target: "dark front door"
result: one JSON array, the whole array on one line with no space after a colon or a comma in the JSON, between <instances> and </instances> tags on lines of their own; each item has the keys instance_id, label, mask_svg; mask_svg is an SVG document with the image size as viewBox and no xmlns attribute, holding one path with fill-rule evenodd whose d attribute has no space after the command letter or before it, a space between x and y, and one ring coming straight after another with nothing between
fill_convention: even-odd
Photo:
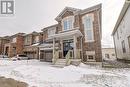
<instances>
[{"instance_id":1,"label":"dark front door","mask_svg":"<svg viewBox=\"0 0 130 87\"><path fill-rule=\"evenodd\" d=\"M65 57L67 54L69 50L73 50L74 44L73 45L73 40L72 39L70 40L64 40L63 43L63 56Z\"/></svg>"}]
</instances>

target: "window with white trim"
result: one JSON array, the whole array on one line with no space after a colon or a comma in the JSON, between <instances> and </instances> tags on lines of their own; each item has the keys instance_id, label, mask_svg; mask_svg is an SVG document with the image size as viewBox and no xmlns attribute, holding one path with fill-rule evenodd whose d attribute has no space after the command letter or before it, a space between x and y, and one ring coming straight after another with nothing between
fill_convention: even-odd
<instances>
[{"instance_id":1,"label":"window with white trim","mask_svg":"<svg viewBox=\"0 0 130 87\"><path fill-rule=\"evenodd\" d=\"M48 29L48 37L53 36L56 32L56 28L52 28Z\"/></svg>"},{"instance_id":2,"label":"window with white trim","mask_svg":"<svg viewBox=\"0 0 130 87\"><path fill-rule=\"evenodd\" d=\"M86 51L87 59L87 61L96 61L95 56L95 51Z\"/></svg>"},{"instance_id":3,"label":"window with white trim","mask_svg":"<svg viewBox=\"0 0 130 87\"><path fill-rule=\"evenodd\" d=\"M16 37L12 39L12 43L16 43Z\"/></svg>"},{"instance_id":4,"label":"window with white trim","mask_svg":"<svg viewBox=\"0 0 130 87\"><path fill-rule=\"evenodd\" d=\"M92 14L90 15L85 15L83 18L84 30L85 36L85 40L86 42L90 42L94 41L94 37L93 28L93 15Z\"/></svg>"},{"instance_id":5,"label":"window with white trim","mask_svg":"<svg viewBox=\"0 0 130 87\"><path fill-rule=\"evenodd\" d=\"M65 31L68 30L73 29L74 17L73 16L69 16L69 17L64 18L62 21L63 30Z\"/></svg>"},{"instance_id":6,"label":"window with white trim","mask_svg":"<svg viewBox=\"0 0 130 87\"><path fill-rule=\"evenodd\" d=\"M33 42L35 45L35 43L39 43L39 36L35 36L35 38Z\"/></svg>"}]
</instances>

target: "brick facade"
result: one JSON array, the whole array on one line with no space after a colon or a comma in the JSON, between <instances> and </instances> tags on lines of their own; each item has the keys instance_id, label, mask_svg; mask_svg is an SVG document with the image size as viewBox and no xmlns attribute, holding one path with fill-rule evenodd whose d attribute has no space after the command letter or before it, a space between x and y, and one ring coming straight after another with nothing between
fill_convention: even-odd
<instances>
[{"instance_id":1,"label":"brick facade","mask_svg":"<svg viewBox=\"0 0 130 87\"><path fill-rule=\"evenodd\" d=\"M48 41L49 36L48 31L48 29L55 28L56 28L56 34L64 33L63 28L62 20L67 17L72 16L74 17L74 21L73 28L75 28L69 31L72 31L78 28L78 32L79 30L82 35L78 36L75 44L77 49L82 49L83 59L82 61L86 62L88 61L87 58L88 54L87 53L88 51L92 51L95 52L95 61L97 62L101 62L102 60L101 43L101 38L102 34L101 27L101 4L99 5L97 5L84 10L83 10L72 8L67 7L67 8L63 10L61 14L57 16L56 21L59 23L57 24L43 29L41 33L35 32L33 32L29 34L17 34L10 37L15 38L16 38L16 42L14 43L12 43L12 41L13 39L10 40L10 43L6 44L5 43L4 49L4 53L9 55L9 57L15 56L17 54L24 54L29 55L29 56L34 58L38 58L39 54L39 50L38 46L35 46L37 43L42 44ZM93 27L94 41L92 42L85 42L85 30L84 28L83 17L88 14L93 14L94 16ZM60 44L58 45L61 51L61 45L62 45L60 40L59 40L55 42ZM37 36L39 41L35 41L37 38ZM51 44L53 40L50 40ZM47 53L50 54L50 51ZM81 46L82 43L82 48ZM44 50L43 53L44 55ZM67 32L69 32L68 30ZM52 53L52 50L51 51Z\"/></svg>"},{"instance_id":2,"label":"brick facade","mask_svg":"<svg viewBox=\"0 0 130 87\"><path fill-rule=\"evenodd\" d=\"M83 35L83 41L82 40L83 46L83 61L87 61L87 56L86 51L95 51L95 58L97 62L101 62L102 60L101 44L101 35L102 37L101 33L102 35L101 31L101 27L100 27L101 25L101 5L99 5L100 8L96 8L97 6L90 8L87 8L89 9L85 12L81 14L79 13L80 14L75 14L71 11L67 11L62 15L60 20L58 20L58 31L62 31L62 19L64 19L66 17L70 16L74 16L74 28L80 27L79 28L79 29ZM94 42L85 42L84 26L82 22L83 15L84 16L87 14L93 14L94 16L93 28L94 36ZM80 49L81 49L81 40L82 38L80 37L78 37L77 40L77 48ZM90 9L90 11L88 10Z\"/></svg>"},{"instance_id":3,"label":"brick facade","mask_svg":"<svg viewBox=\"0 0 130 87\"><path fill-rule=\"evenodd\" d=\"M4 54L4 47L6 43L9 43L9 39L4 37L2 38L1 36L0 41L0 55Z\"/></svg>"},{"instance_id":4,"label":"brick facade","mask_svg":"<svg viewBox=\"0 0 130 87\"><path fill-rule=\"evenodd\" d=\"M43 34L41 33L35 32L33 32L24 36L24 49L23 50L24 54L25 54L30 58L34 59L38 59L39 57L39 50L37 46L41 43L43 42ZM28 39L28 41L25 40ZM37 42L37 40L38 40L38 41Z\"/></svg>"},{"instance_id":5,"label":"brick facade","mask_svg":"<svg viewBox=\"0 0 130 87\"><path fill-rule=\"evenodd\" d=\"M20 35L17 35L16 44L16 54L23 54L24 41L24 37Z\"/></svg>"},{"instance_id":6,"label":"brick facade","mask_svg":"<svg viewBox=\"0 0 130 87\"><path fill-rule=\"evenodd\" d=\"M24 35L24 33L20 33L10 36L10 38L9 38L9 42L5 44L5 46L4 46L4 54L7 55L10 57L16 56L17 54L23 54L23 43L24 43L23 35ZM15 39L15 40L14 39ZM14 41L13 41L14 40Z\"/></svg>"},{"instance_id":7,"label":"brick facade","mask_svg":"<svg viewBox=\"0 0 130 87\"><path fill-rule=\"evenodd\" d=\"M85 9L86 10L81 10L73 8L66 7L56 18L56 20L58 23L56 27L57 27L57 29L56 34L60 34L61 32L64 33L63 29L63 25L62 23L63 19L67 17L72 16L74 17L74 25L73 23L74 28L73 26L74 29L79 28L79 29L83 36L77 37L77 41L76 46L77 49L82 49L83 56L83 60L81 60L85 62L89 61L87 59L88 55L87 53L88 51L93 52L94 52L95 60L97 62L101 62L102 60L101 44L101 38L102 34L101 36L102 33L100 25L101 27L101 13L102 7L101 9L101 4L95 6ZM82 18L86 15L88 14L92 14L94 15L93 19L94 17L93 27L94 41L92 42L85 42L85 35L84 31L85 32L83 20ZM43 31L43 41L46 41L48 38L48 28L44 28ZM59 42L61 41L58 41L60 50L61 50L61 44L63 44ZM81 46L82 43L82 48ZM68 30L67 32L69 32ZM72 30L73 32L73 29Z\"/></svg>"}]
</instances>

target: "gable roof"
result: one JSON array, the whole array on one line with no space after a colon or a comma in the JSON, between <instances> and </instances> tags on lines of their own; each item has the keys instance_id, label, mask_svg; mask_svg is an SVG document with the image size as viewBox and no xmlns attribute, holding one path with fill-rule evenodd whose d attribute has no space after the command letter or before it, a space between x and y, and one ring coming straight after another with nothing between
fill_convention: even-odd
<instances>
[{"instance_id":1,"label":"gable roof","mask_svg":"<svg viewBox=\"0 0 130 87\"><path fill-rule=\"evenodd\" d=\"M95 5L88 8L84 9L79 12L79 14L84 14L98 9L102 9L102 4L101 3L96 5Z\"/></svg>"},{"instance_id":2,"label":"gable roof","mask_svg":"<svg viewBox=\"0 0 130 87\"><path fill-rule=\"evenodd\" d=\"M56 24L49 26L42 29L41 31L44 31L48 29L53 27L57 27L58 25L59 24Z\"/></svg>"},{"instance_id":3,"label":"gable roof","mask_svg":"<svg viewBox=\"0 0 130 87\"><path fill-rule=\"evenodd\" d=\"M81 9L74 8L70 7L65 7L61 13L55 18L55 20L59 20L62 15L67 11L70 11L74 13L80 11Z\"/></svg>"},{"instance_id":4,"label":"gable roof","mask_svg":"<svg viewBox=\"0 0 130 87\"><path fill-rule=\"evenodd\" d=\"M130 5L130 1L128 1L126 0L124 4L120 14L117 21L113 31L112 34L113 35L114 35L120 24L128 9Z\"/></svg>"}]
</instances>

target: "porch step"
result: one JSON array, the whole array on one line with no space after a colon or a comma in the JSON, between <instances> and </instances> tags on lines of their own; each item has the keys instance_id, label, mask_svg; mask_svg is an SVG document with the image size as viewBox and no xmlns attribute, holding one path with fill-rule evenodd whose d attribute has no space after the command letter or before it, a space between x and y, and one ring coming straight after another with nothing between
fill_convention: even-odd
<instances>
[{"instance_id":1,"label":"porch step","mask_svg":"<svg viewBox=\"0 0 130 87\"><path fill-rule=\"evenodd\" d=\"M60 67L64 67L66 64L66 59L58 59L55 64L54 66Z\"/></svg>"}]
</instances>

